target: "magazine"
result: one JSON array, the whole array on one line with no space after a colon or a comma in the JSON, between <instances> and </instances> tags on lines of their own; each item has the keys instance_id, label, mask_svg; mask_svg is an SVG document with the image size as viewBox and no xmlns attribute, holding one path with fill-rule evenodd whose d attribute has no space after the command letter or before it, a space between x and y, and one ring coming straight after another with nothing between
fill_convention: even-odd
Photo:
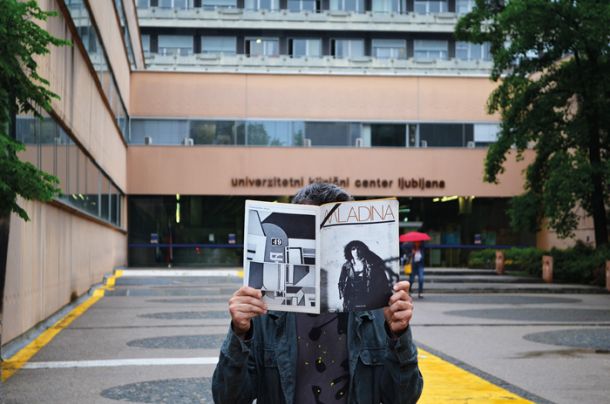
<instances>
[{"instance_id":1,"label":"magazine","mask_svg":"<svg viewBox=\"0 0 610 404\"><path fill-rule=\"evenodd\" d=\"M319 206L279 203L247 200L245 210L244 253L244 284L262 291L264 300L270 310L316 313L370 310L386 306L392 293L392 286L399 280L398 203L396 199L368 200L330 203Z\"/></svg>"}]
</instances>

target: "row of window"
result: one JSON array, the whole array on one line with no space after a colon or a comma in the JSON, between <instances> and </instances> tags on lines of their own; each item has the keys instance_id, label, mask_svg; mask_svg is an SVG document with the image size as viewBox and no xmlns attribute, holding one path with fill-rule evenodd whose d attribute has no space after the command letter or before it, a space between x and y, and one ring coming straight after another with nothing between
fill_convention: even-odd
<instances>
[{"instance_id":1,"label":"row of window","mask_svg":"<svg viewBox=\"0 0 610 404\"><path fill-rule=\"evenodd\" d=\"M357 58L369 56L381 59L407 59L407 39L374 39L368 40L356 38L345 39L337 38L326 39L318 38L288 38L286 54L292 57L313 57L332 56L336 58ZM157 35L156 40L156 47L151 46L151 35L141 35L145 54L153 53L168 56L188 56L195 53L194 37L189 35ZM240 37L239 41L243 40L243 54L250 56L260 56L275 57L281 55L281 42L286 39L277 37L246 37ZM417 39L412 41L414 59L441 60L449 60L450 41L444 40ZM200 54L229 55L238 55L238 36L216 36L202 35L200 39ZM455 58L461 60L491 60L489 44L476 44L457 41L455 45Z\"/></svg>"},{"instance_id":2,"label":"row of window","mask_svg":"<svg viewBox=\"0 0 610 404\"><path fill-rule=\"evenodd\" d=\"M115 0L114 2L115 8L119 17L120 27L123 35L128 57L129 62L132 70L136 70L135 58L132 45L130 33L126 21L123 0Z\"/></svg>"},{"instance_id":3,"label":"row of window","mask_svg":"<svg viewBox=\"0 0 610 404\"><path fill-rule=\"evenodd\" d=\"M83 44L90 60L96 72L104 93L110 105L113 114L120 130L125 138L127 137L128 119L127 110L120 94L116 80L109 64L109 59L101 43L101 38L90 17L87 7L84 5L82 0L64 0Z\"/></svg>"},{"instance_id":4,"label":"row of window","mask_svg":"<svg viewBox=\"0 0 610 404\"><path fill-rule=\"evenodd\" d=\"M455 7L447 0L375 0L369 3L363 0L257 0L137 0L137 8L157 7L171 9L179 9L202 8L206 10L233 8L243 8L247 10L259 10L278 11L283 9L293 12L299 12L306 11L313 12L329 10L334 11L342 11L354 13L363 13L368 11L376 13L393 13L402 14L412 11L418 14L427 14L447 12L456 12L459 16L468 13L474 5L475 0L455 0Z\"/></svg>"},{"instance_id":5,"label":"row of window","mask_svg":"<svg viewBox=\"0 0 610 404\"><path fill-rule=\"evenodd\" d=\"M466 147L485 146L495 141L498 128L498 124L478 123L391 123L345 122L282 121L262 120L183 120L161 119L132 119L130 144L172 145L220 145L233 146L237 145L298 147L309 146L390 147Z\"/></svg>"},{"instance_id":6,"label":"row of window","mask_svg":"<svg viewBox=\"0 0 610 404\"><path fill-rule=\"evenodd\" d=\"M61 193L58 200L86 213L121 227L121 211L124 195L112 182L109 178L80 148L63 129L51 118L38 119L21 115L17 120L17 139L26 145L26 150L19 155L22 160L28 161L42 170L59 178Z\"/></svg>"}]
</instances>

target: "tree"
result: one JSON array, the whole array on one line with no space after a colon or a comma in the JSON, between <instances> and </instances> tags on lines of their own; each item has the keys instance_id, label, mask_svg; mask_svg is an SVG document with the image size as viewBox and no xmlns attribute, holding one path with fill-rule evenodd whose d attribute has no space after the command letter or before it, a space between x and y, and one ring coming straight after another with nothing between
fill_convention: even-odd
<instances>
[{"instance_id":1,"label":"tree","mask_svg":"<svg viewBox=\"0 0 610 404\"><path fill-rule=\"evenodd\" d=\"M519 0L503 1L477 0L474 9L457 22L456 39L477 43L489 43L493 60L491 78L500 83L489 98L487 108L490 113L500 112L502 122L497 142L490 146L485 163L485 181L497 182L508 154L514 148L519 159L526 148L534 147L536 159L526 168L525 193L512 199L509 213L514 227L538 229L543 219L563 238L571 236L580 219L574 209L581 206L593 219L597 247L608 244L608 214L606 208L610 203L610 87L610 3L605 0Z\"/></svg>"},{"instance_id":2,"label":"tree","mask_svg":"<svg viewBox=\"0 0 610 404\"><path fill-rule=\"evenodd\" d=\"M16 139L16 115L20 113L33 115L42 119L41 110L51 112L51 100L59 97L48 89L49 82L37 74L38 65L36 58L48 54L50 45L61 46L70 42L53 37L38 25L36 21L44 21L56 13L41 10L35 1L0 0L0 345L2 310L10 218L13 211L25 220L29 220L27 213L18 203L18 196L28 200L49 201L59 193L57 178L39 170L30 163L19 160L18 153L24 149L24 145Z\"/></svg>"}]
</instances>

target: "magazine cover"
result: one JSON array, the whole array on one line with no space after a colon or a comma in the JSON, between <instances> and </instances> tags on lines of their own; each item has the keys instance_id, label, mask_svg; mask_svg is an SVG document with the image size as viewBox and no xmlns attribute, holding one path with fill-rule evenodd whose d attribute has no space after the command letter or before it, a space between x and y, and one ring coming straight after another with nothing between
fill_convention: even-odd
<instances>
[{"instance_id":1,"label":"magazine cover","mask_svg":"<svg viewBox=\"0 0 610 404\"><path fill-rule=\"evenodd\" d=\"M399 254L398 201L394 199L381 199L375 200L348 202L322 205L320 234L321 244L321 277L322 311L336 312L369 310L386 306L391 295L393 284L399 280Z\"/></svg>"},{"instance_id":2,"label":"magazine cover","mask_svg":"<svg viewBox=\"0 0 610 404\"><path fill-rule=\"evenodd\" d=\"M318 215L319 207L315 206L275 203L247 200L245 210L244 255L244 284L262 290L263 298L270 310L293 311L308 313L320 313L319 240L316 236L318 225Z\"/></svg>"}]
</instances>

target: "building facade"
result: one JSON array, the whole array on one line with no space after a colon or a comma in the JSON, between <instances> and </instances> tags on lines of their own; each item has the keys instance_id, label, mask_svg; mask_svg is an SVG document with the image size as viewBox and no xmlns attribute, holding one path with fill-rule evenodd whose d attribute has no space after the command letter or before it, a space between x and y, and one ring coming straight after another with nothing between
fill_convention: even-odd
<instances>
[{"instance_id":1,"label":"building facade","mask_svg":"<svg viewBox=\"0 0 610 404\"><path fill-rule=\"evenodd\" d=\"M397 197L400 202L402 228L427 230L438 245L548 245L557 242L548 231L533 234L512 232L505 213L509 198L523 191L522 171L532 156L526 151L523 162L510 158L498 185L483 182L483 166L487 146L495 140L499 118L485 113L486 101L495 84L488 79L491 66L488 47L455 41L453 31L458 18L473 6L474 1L356 0L40 0L41 8L59 12L43 26L53 35L73 41L73 47L54 48L41 62L41 74L61 98L53 102L53 112L42 121L20 115L16 134L28 147L22 158L59 177L63 194L51 203L24 202L32 221L11 220L5 297L4 342L17 337L102 280L103 275L120 266L212 266L241 264L244 200L250 198L284 201L309 182L323 180L337 183L357 197ZM458 265L465 259L458 249L435 250L428 255L432 265Z\"/></svg>"}]
</instances>

